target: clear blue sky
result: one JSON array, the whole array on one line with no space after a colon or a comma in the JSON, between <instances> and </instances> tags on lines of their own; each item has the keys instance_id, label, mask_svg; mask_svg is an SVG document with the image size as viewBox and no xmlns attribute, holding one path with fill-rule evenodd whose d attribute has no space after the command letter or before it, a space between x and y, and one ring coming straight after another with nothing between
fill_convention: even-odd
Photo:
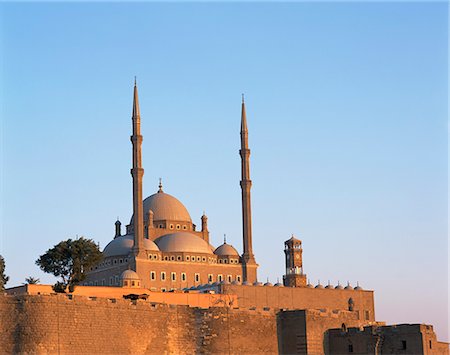
<instances>
[{"instance_id":1,"label":"clear blue sky","mask_svg":"<svg viewBox=\"0 0 450 355\"><path fill-rule=\"evenodd\" d=\"M61 239L82 235L95 239L103 248L113 236L116 216L127 224L132 213L130 132L133 76L138 75L143 131L144 192L148 196L156 191L159 176L163 178L165 190L185 203L197 225L204 209L208 215L213 244L218 245L226 232L228 241L241 250L239 130L241 92L245 92L252 154L254 245L261 280L268 278L273 282L284 273L283 242L293 233L303 240L305 271L313 283L359 281L362 287L375 290L377 319L391 323L420 322L435 324L440 339L448 339L447 147L448 45L448 7L446 3L347 3L163 3L1 4L1 105L2 141L1 230L0 253L5 256L11 286L20 284L30 275L49 283L55 280L41 273L33 261Z\"/></svg>"}]
</instances>

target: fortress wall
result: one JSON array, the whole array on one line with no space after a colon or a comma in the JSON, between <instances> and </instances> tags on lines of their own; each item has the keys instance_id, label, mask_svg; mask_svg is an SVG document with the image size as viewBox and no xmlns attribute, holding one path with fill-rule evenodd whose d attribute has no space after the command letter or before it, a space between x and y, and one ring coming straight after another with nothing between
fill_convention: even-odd
<instances>
[{"instance_id":1,"label":"fortress wall","mask_svg":"<svg viewBox=\"0 0 450 355\"><path fill-rule=\"evenodd\" d=\"M348 353L350 345L354 353L359 354L375 353L377 348L377 353L388 354L411 354L442 355L449 354L449 348L448 343L438 342L432 326L423 324L402 324L390 326L372 326L361 328L348 328L345 332L340 329L330 329L325 336L328 341L330 354L339 354Z\"/></svg>"},{"instance_id":2,"label":"fortress wall","mask_svg":"<svg viewBox=\"0 0 450 355\"><path fill-rule=\"evenodd\" d=\"M90 353L107 354L114 353L153 354L172 353L182 354L193 353L277 353L278 346L277 335L277 319L274 311L256 311L218 307L205 309L183 306L163 305L141 300L133 302L119 299L114 302L105 298L90 299L83 296L74 296L71 300L65 295L32 295L6 296L0 295L0 328L1 332L0 353L48 353L71 354Z\"/></svg>"},{"instance_id":3,"label":"fortress wall","mask_svg":"<svg viewBox=\"0 0 450 355\"><path fill-rule=\"evenodd\" d=\"M277 316L280 352L284 354L323 354L328 353L329 345L328 346L327 330L331 328L340 328L344 322L345 326L354 327L358 327L367 324L367 321L358 320L355 312L343 311L334 312L330 311L306 310L294 310L281 312Z\"/></svg>"},{"instance_id":4,"label":"fortress wall","mask_svg":"<svg viewBox=\"0 0 450 355\"><path fill-rule=\"evenodd\" d=\"M301 287L294 288L288 287L279 287L232 285L221 285L223 294L236 294L238 298L238 303L240 307L247 308L253 307L260 308L268 307L272 308L289 309L316 309L339 310L348 310L348 302L351 297L354 302L354 310L359 312L359 318L367 323L375 321L374 302L373 291L355 290L320 289Z\"/></svg>"}]
</instances>

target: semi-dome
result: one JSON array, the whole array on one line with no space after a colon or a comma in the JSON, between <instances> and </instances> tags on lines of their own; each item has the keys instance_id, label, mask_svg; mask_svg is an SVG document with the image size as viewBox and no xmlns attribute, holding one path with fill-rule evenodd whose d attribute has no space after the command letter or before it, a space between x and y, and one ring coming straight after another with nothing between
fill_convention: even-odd
<instances>
[{"instance_id":1,"label":"semi-dome","mask_svg":"<svg viewBox=\"0 0 450 355\"><path fill-rule=\"evenodd\" d=\"M156 239L155 242L161 251L166 252L182 252L203 253L212 254L210 246L206 241L195 235L187 232L177 232L165 235L164 235Z\"/></svg>"},{"instance_id":2,"label":"semi-dome","mask_svg":"<svg viewBox=\"0 0 450 355\"><path fill-rule=\"evenodd\" d=\"M140 280L139 276L135 271L131 270L126 270L120 275L121 280Z\"/></svg>"},{"instance_id":3,"label":"semi-dome","mask_svg":"<svg viewBox=\"0 0 450 355\"><path fill-rule=\"evenodd\" d=\"M130 235L120 236L116 238L109 243L107 245L104 249L103 252L104 257L118 256L123 255L121 256L127 255L131 252L134 244L134 236L129 234ZM148 239L144 239L144 246L145 250L150 251L159 251L158 246L152 241Z\"/></svg>"},{"instance_id":4,"label":"semi-dome","mask_svg":"<svg viewBox=\"0 0 450 355\"><path fill-rule=\"evenodd\" d=\"M214 254L221 256L239 256L239 254L235 248L231 245L224 242L225 243L215 249Z\"/></svg>"},{"instance_id":5,"label":"semi-dome","mask_svg":"<svg viewBox=\"0 0 450 355\"><path fill-rule=\"evenodd\" d=\"M153 213L153 220L156 221L169 220L174 221L187 222L192 223L191 218L185 206L177 199L171 195L167 194L160 190L160 191L144 199L143 203L144 221L147 221L148 217L148 212L151 210ZM133 226L134 214L131 219L130 224Z\"/></svg>"}]
</instances>

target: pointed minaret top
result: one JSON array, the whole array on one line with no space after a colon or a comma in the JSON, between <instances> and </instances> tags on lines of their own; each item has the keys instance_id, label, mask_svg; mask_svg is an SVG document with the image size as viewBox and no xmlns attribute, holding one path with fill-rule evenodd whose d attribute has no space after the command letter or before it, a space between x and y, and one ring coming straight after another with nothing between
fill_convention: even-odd
<instances>
[{"instance_id":1,"label":"pointed minaret top","mask_svg":"<svg viewBox=\"0 0 450 355\"><path fill-rule=\"evenodd\" d=\"M133 118L139 117L140 115L139 103L138 98L138 91L136 81L136 76L135 78L134 87L134 91L133 108Z\"/></svg>"},{"instance_id":2,"label":"pointed minaret top","mask_svg":"<svg viewBox=\"0 0 450 355\"><path fill-rule=\"evenodd\" d=\"M241 133L247 133L248 131L247 127L246 112L245 107L244 94L242 94L242 103L241 120Z\"/></svg>"},{"instance_id":3,"label":"pointed minaret top","mask_svg":"<svg viewBox=\"0 0 450 355\"><path fill-rule=\"evenodd\" d=\"M158 186L159 188L158 193L162 193L163 191L162 180L163 179L159 178L159 186Z\"/></svg>"}]
</instances>

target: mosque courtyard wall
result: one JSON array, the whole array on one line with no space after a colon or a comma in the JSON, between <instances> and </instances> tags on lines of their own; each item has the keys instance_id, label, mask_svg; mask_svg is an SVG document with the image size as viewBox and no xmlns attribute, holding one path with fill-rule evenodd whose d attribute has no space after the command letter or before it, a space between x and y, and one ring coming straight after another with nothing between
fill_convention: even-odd
<instances>
[{"instance_id":1,"label":"mosque courtyard wall","mask_svg":"<svg viewBox=\"0 0 450 355\"><path fill-rule=\"evenodd\" d=\"M293 310L310 309L316 309L334 311L341 311L349 309L349 300L352 299L352 308L358 319L369 322L375 322L375 312L373 291L364 290L328 289L324 288L292 287L280 287L233 285L220 285L220 293L227 294L232 294L237 296L239 306L245 308L257 307L256 308L268 307Z\"/></svg>"}]
</instances>

